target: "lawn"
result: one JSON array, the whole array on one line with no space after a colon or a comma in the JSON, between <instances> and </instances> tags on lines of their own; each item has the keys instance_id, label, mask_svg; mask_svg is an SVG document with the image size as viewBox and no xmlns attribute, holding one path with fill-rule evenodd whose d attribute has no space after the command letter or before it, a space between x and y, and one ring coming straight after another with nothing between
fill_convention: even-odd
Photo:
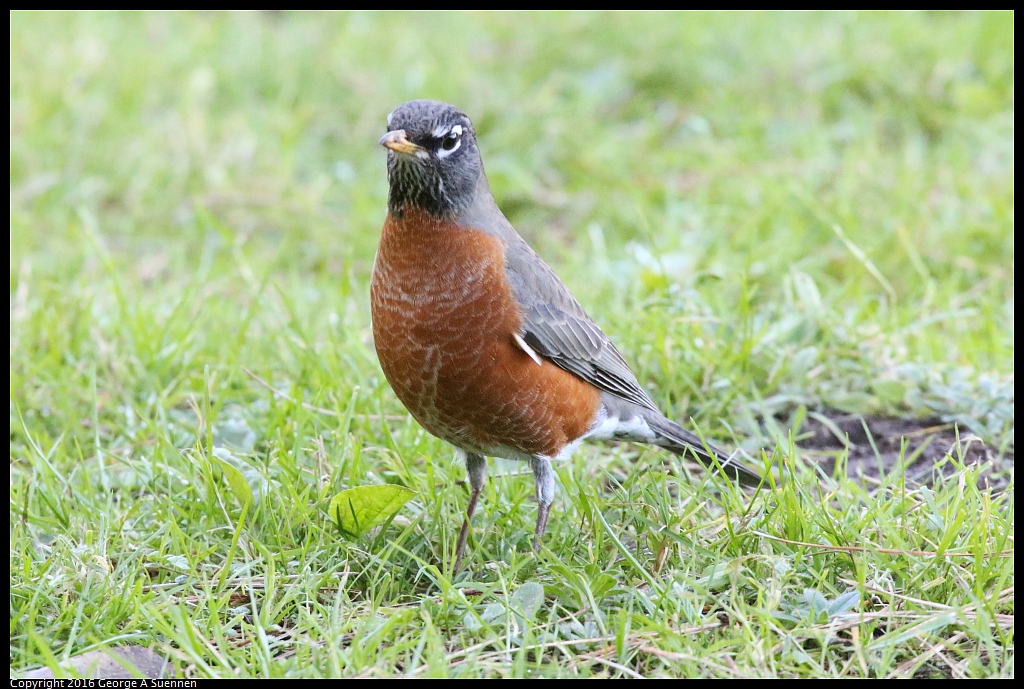
<instances>
[{"instance_id":1,"label":"lawn","mask_svg":"<svg viewBox=\"0 0 1024 689\"><path fill-rule=\"evenodd\" d=\"M19 13L10 16L10 659L12 676L92 650L129 645L151 648L188 677L452 676L979 677L1014 675L1014 15L997 13L565 14ZM632 445L589 444L557 468L559 491L541 554L530 549L536 506L528 468L493 460L463 571L452 573L454 541L469 494L462 465L409 417L381 375L370 337L368 280L388 194L380 137L388 111L421 96L454 102L474 118L493 191L504 212L607 331L665 412L759 467L773 461L781 488L746 493L659 450ZM387 483L416 491L392 521L359 537L339 529L327 506L344 489Z\"/></svg>"}]
</instances>

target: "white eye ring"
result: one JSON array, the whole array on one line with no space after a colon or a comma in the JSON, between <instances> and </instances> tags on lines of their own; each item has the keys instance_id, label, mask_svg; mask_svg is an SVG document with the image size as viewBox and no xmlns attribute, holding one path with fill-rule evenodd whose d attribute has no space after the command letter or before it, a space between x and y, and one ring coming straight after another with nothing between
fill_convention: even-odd
<instances>
[{"instance_id":1,"label":"white eye ring","mask_svg":"<svg viewBox=\"0 0 1024 689\"><path fill-rule=\"evenodd\" d=\"M461 146L461 137L451 149L447 149L441 148L437 150L437 156L439 159L443 159L447 157L457 151Z\"/></svg>"},{"instance_id":2,"label":"white eye ring","mask_svg":"<svg viewBox=\"0 0 1024 689\"><path fill-rule=\"evenodd\" d=\"M455 144L449 149L444 147L442 142L442 147L437 149L437 156L439 159L443 159L457 151L461 146L461 138L463 131L462 125L454 125L443 137L443 142L447 142L454 136L455 138Z\"/></svg>"}]
</instances>

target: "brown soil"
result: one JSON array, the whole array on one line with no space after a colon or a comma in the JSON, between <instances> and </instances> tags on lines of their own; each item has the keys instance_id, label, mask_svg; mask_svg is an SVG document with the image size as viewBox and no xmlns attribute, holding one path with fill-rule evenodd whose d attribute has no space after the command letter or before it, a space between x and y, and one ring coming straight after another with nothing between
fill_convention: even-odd
<instances>
[{"instance_id":1,"label":"brown soil","mask_svg":"<svg viewBox=\"0 0 1024 689\"><path fill-rule=\"evenodd\" d=\"M1005 489L1012 474L1014 458L1012 450L1000 456L997 448L990 448L963 426L959 426L959 447L957 443L957 425L934 419L911 419L848 415L833 410L820 414L808 415L801 427L798 445L810 459L818 462L825 473L832 476L838 456L842 456L844 448L849 448L847 474L869 485L878 485L880 475L900 471L901 446L905 441L906 449L903 456L908 463L905 469L908 484L929 484L956 471L956 465L987 464L979 479L979 484L997 490ZM953 458L953 463L947 459L947 454Z\"/></svg>"}]
</instances>

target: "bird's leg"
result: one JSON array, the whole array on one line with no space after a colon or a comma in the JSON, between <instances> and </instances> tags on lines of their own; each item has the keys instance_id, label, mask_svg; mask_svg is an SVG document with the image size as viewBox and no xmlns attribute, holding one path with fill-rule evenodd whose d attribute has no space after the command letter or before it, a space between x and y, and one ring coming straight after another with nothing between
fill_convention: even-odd
<instances>
[{"instance_id":1,"label":"bird's leg","mask_svg":"<svg viewBox=\"0 0 1024 689\"><path fill-rule=\"evenodd\" d=\"M530 462L535 478L535 486L538 505L538 513L533 546L536 552L540 552L540 543L545 531L555 493L555 482L554 473L549 459L542 457L535 457Z\"/></svg>"},{"instance_id":2,"label":"bird's leg","mask_svg":"<svg viewBox=\"0 0 1024 689\"><path fill-rule=\"evenodd\" d=\"M467 473L471 489L471 496L466 511L466 516L458 537L455 564L453 572L459 572L464 549L468 536L471 520L476 508L477 503L486 481L487 466L485 457L475 453L465 453L465 460Z\"/></svg>"}]
</instances>

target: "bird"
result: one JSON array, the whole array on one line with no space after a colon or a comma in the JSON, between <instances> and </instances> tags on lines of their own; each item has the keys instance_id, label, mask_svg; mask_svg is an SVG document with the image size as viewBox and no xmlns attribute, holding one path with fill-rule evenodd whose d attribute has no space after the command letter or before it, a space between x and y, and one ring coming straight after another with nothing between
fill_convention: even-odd
<instances>
[{"instance_id":1,"label":"bird","mask_svg":"<svg viewBox=\"0 0 1024 689\"><path fill-rule=\"evenodd\" d=\"M387 151L388 202L386 215L371 275L370 298L373 341L382 371L400 401L425 430L452 445L465 464L471 493L456 545L455 571L460 567L473 515L486 482L487 456L527 462L533 472L538 506L533 547L540 550L556 491L553 463L568 457L583 440L614 440L653 444L680 456L688 455L745 486L761 485L761 476L665 416L632 373L624 357L557 276L509 223L491 193L473 123L460 108L433 100L411 100L387 115L387 131L378 141Z\"/></svg>"}]
</instances>

